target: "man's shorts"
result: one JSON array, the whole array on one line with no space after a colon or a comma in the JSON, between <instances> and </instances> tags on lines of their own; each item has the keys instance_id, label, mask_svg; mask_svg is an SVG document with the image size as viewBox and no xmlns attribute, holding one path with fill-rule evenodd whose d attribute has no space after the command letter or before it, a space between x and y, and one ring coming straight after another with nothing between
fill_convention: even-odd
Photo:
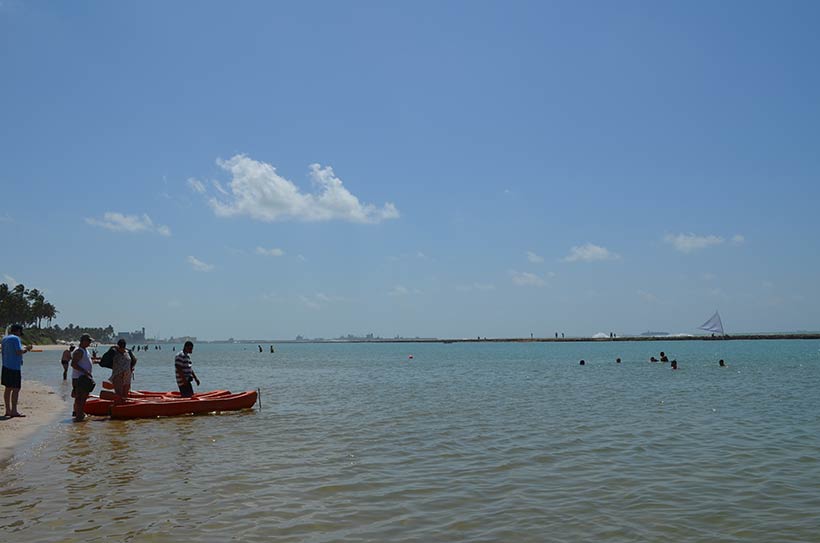
<instances>
[{"instance_id":1,"label":"man's shorts","mask_svg":"<svg viewBox=\"0 0 820 543\"><path fill-rule=\"evenodd\" d=\"M71 397L74 398L87 396L91 393L82 389L79 384L80 380L79 378L72 378L72 392Z\"/></svg>"},{"instance_id":2,"label":"man's shorts","mask_svg":"<svg viewBox=\"0 0 820 543\"><path fill-rule=\"evenodd\" d=\"M194 393L191 383L188 384L179 386L180 395L183 397L192 397Z\"/></svg>"},{"instance_id":3,"label":"man's shorts","mask_svg":"<svg viewBox=\"0 0 820 543\"><path fill-rule=\"evenodd\" d=\"M0 380L2 385L9 388L14 389L21 389L21 370L13 370L3 366L2 369L2 375Z\"/></svg>"}]
</instances>

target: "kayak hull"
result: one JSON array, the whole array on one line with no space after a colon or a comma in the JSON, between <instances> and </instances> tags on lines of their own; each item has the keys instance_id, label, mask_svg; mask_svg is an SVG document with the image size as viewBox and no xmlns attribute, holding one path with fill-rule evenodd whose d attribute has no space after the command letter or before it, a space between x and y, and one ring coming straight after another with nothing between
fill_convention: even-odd
<instances>
[{"instance_id":1,"label":"kayak hull","mask_svg":"<svg viewBox=\"0 0 820 543\"><path fill-rule=\"evenodd\" d=\"M152 418L237 410L252 408L257 400L257 391L249 391L233 394L227 391L215 391L196 395L192 398L182 398L178 395L159 395L140 398L129 397L125 401L99 398L90 399L86 402L85 411L88 415L105 416L121 419L144 418Z\"/></svg>"}]
</instances>

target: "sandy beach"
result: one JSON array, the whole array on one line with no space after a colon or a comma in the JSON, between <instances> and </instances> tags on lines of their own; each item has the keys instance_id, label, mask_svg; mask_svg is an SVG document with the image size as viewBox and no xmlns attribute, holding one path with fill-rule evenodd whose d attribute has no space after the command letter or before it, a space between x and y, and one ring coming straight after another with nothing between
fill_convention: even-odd
<instances>
[{"instance_id":1,"label":"sandy beach","mask_svg":"<svg viewBox=\"0 0 820 543\"><path fill-rule=\"evenodd\" d=\"M27 381L24 377L18 403L18 410L27 416L10 418L0 417L0 466L13 455L15 447L23 443L38 430L58 417L60 413L64 413L69 409L67 405L53 389L41 383L34 381ZM2 411L5 412L5 404Z\"/></svg>"}]
</instances>

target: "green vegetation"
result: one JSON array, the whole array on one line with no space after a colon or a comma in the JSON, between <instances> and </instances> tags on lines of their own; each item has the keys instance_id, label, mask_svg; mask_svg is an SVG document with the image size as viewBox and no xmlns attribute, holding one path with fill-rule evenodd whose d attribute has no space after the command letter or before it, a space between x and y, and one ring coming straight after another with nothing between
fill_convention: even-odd
<instances>
[{"instance_id":1,"label":"green vegetation","mask_svg":"<svg viewBox=\"0 0 820 543\"><path fill-rule=\"evenodd\" d=\"M42 294L37 289L27 290L24 285L20 284L11 289L3 282L0 286L0 325L4 328L14 323L19 323L26 327L34 327L41 328L41 324L44 319L50 324L52 319L56 317L57 311L53 304L47 302Z\"/></svg>"},{"instance_id":2,"label":"green vegetation","mask_svg":"<svg viewBox=\"0 0 820 543\"><path fill-rule=\"evenodd\" d=\"M104 328L98 327L83 327L70 324L63 329L59 325L51 326L51 322L58 312L54 305L46 301L42 293L36 289L27 290L21 283L10 289L6 283L0 283L0 327L3 331L10 325L16 323L22 324L25 328L24 339L25 343L40 344L56 343L57 340L72 341L77 341L82 334L87 333L98 342L105 343L110 342L114 335L114 328L110 325ZM49 326L42 327L42 320L46 320Z\"/></svg>"}]
</instances>

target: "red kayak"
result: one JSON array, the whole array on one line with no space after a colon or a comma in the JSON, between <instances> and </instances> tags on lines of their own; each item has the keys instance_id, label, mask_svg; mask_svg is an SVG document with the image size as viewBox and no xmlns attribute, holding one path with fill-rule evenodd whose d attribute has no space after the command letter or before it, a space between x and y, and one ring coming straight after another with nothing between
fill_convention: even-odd
<instances>
[{"instance_id":1,"label":"red kayak","mask_svg":"<svg viewBox=\"0 0 820 543\"><path fill-rule=\"evenodd\" d=\"M85 411L88 415L107 416L114 418L153 418L157 417L239 410L253 407L257 400L257 391L249 391L233 394L224 390L196 394L191 398L181 398L178 393L147 393L143 391L132 392L127 399L122 399L109 392L103 391L103 398L91 398L86 402Z\"/></svg>"}]
</instances>

